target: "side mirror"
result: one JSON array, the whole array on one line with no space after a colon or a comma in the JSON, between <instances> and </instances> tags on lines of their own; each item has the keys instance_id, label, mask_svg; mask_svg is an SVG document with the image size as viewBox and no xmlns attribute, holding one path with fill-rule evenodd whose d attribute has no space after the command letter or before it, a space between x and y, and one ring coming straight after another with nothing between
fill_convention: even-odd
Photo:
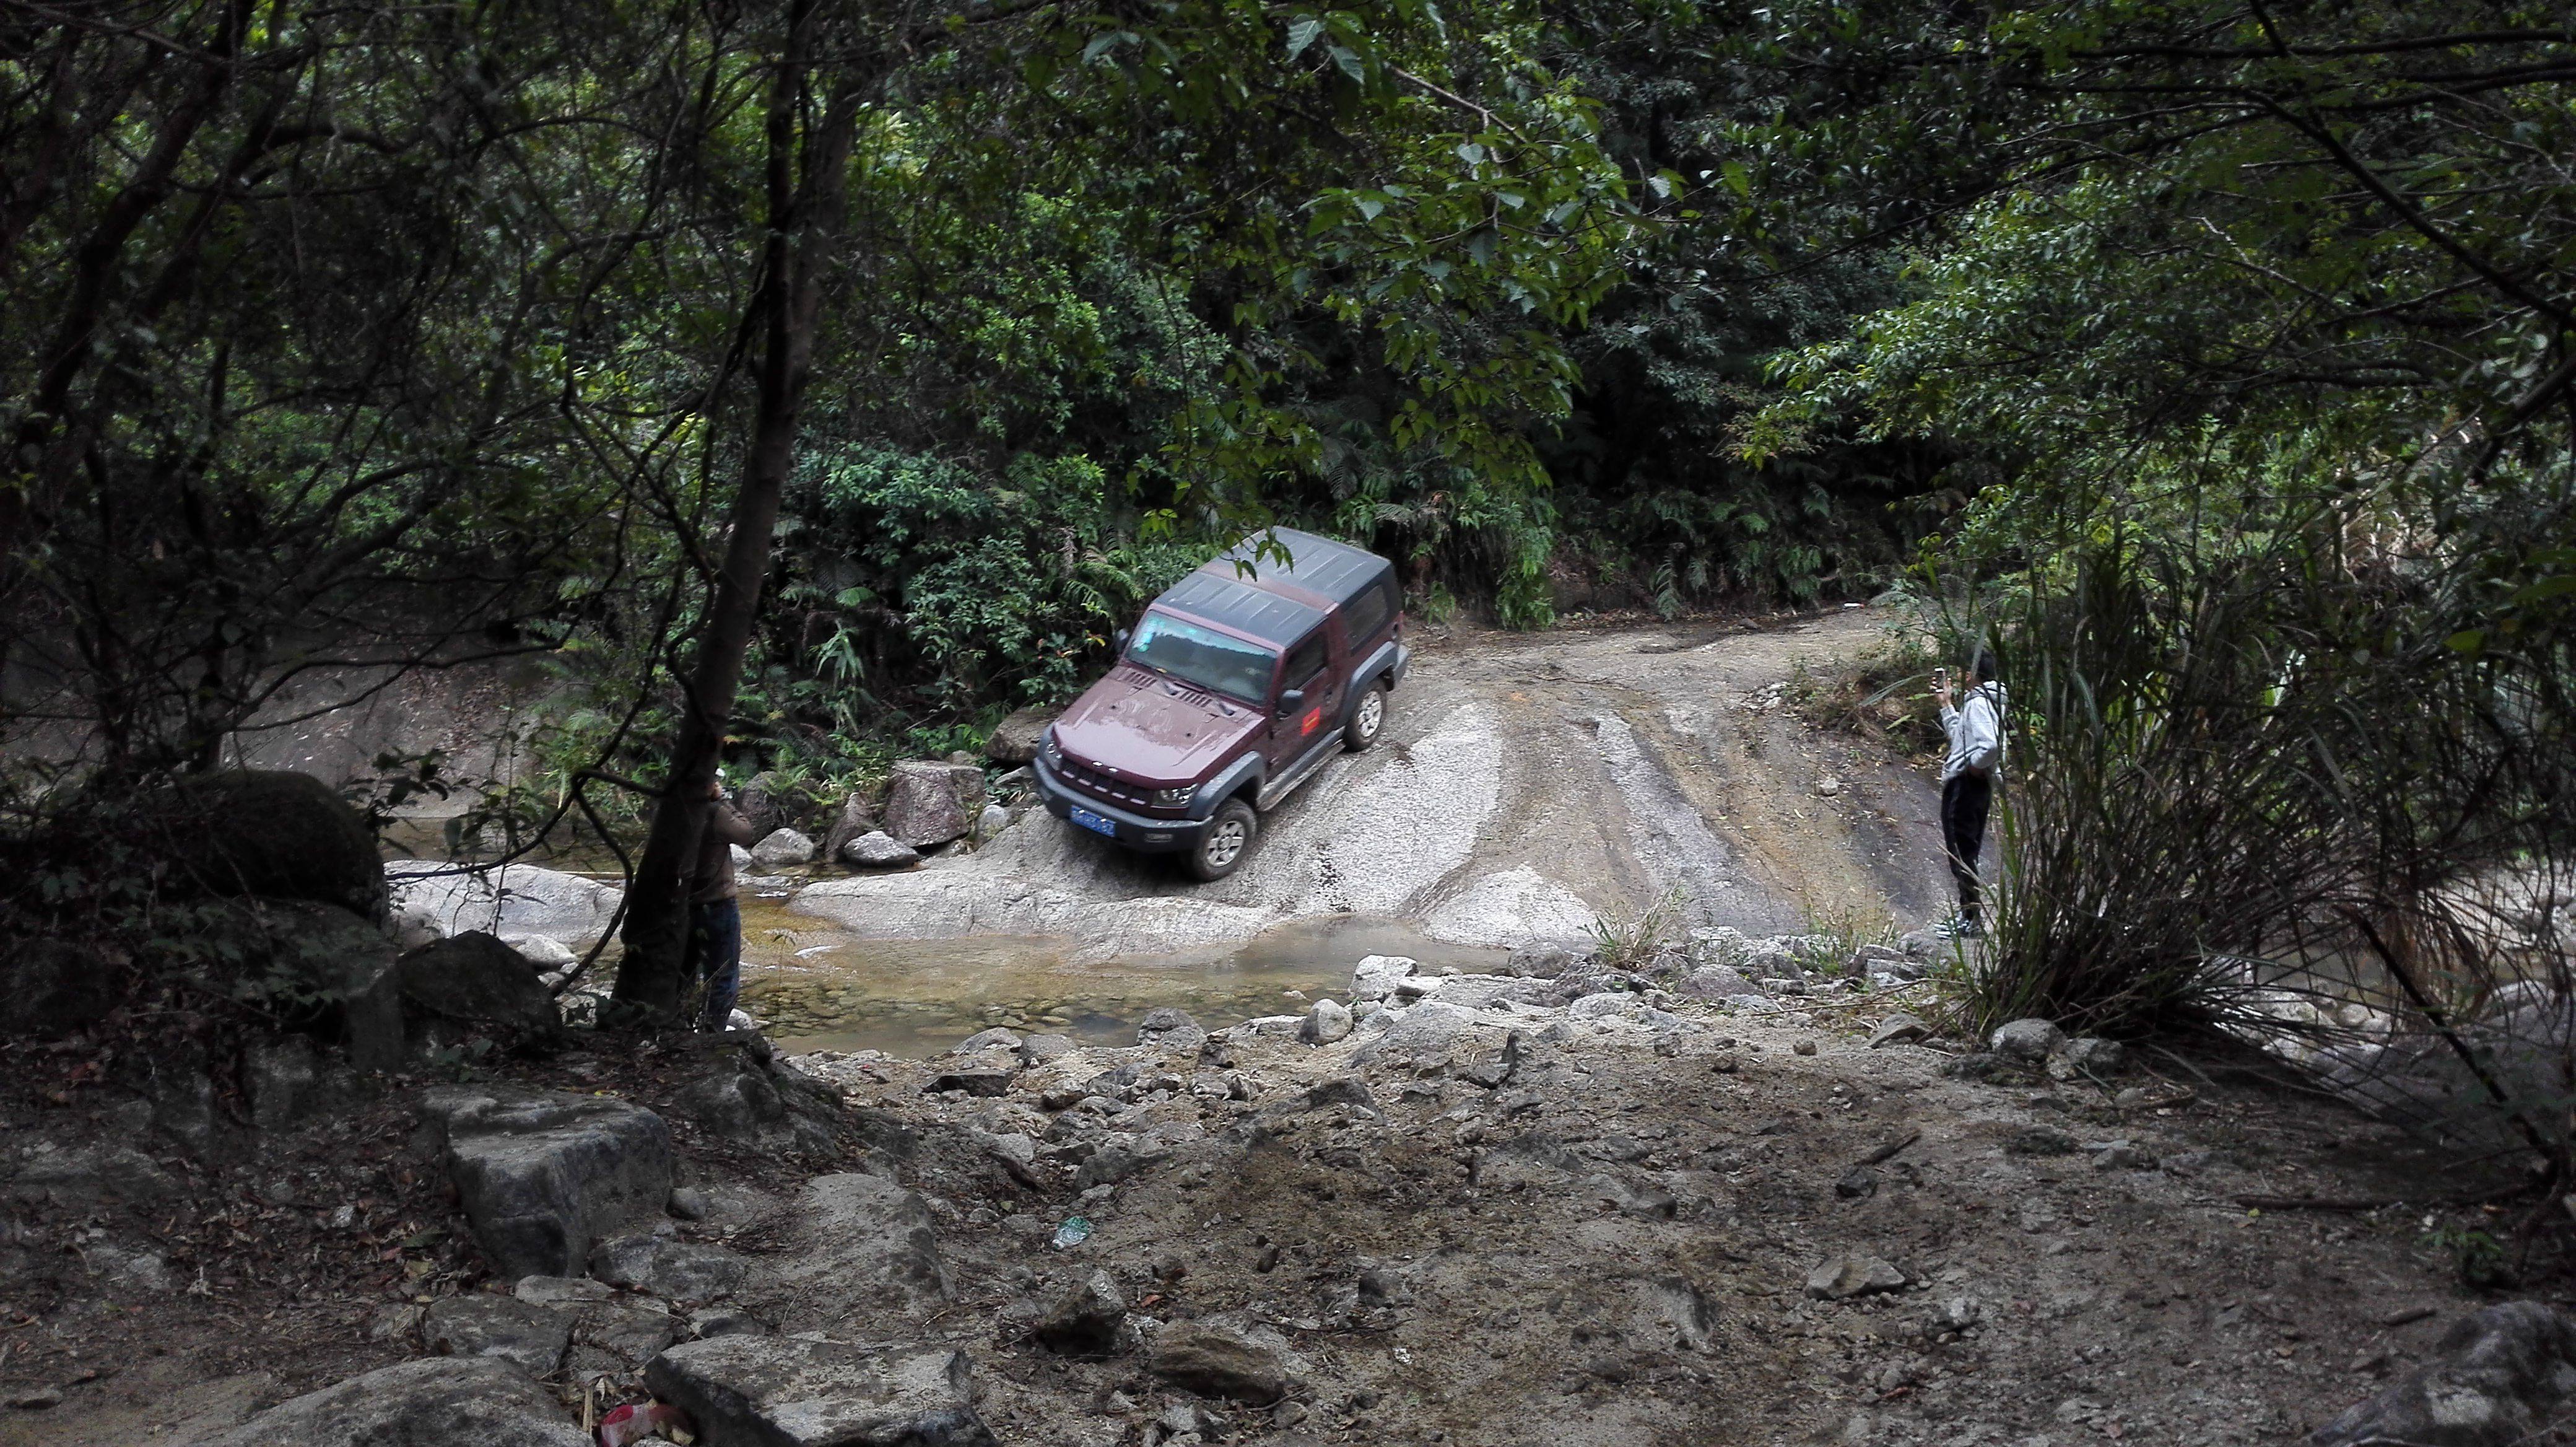
<instances>
[{"instance_id":1,"label":"side mirror","mask_svg":"<svg viewBox=\"0 0 2576 1447\"><path fill-rule=\"evenodd\" d=\"M1123 655L1127 648L1132 636L1128 629L1122 627L1114 629L1111 635L1111 640L1114 650Z\"/></svg>"},{"instance_id":2,"label":"side mirror","mask_svg":"<svg viewBox=\"0 0 2576 1447\"><path fill-rule=\"evenodd\" d=\"M1306 695L1302 689L1289 689L1280 694L1277 703L1277 712L1282 716L1294 713L1304 705Z\"/></svg>"}]
</instances>

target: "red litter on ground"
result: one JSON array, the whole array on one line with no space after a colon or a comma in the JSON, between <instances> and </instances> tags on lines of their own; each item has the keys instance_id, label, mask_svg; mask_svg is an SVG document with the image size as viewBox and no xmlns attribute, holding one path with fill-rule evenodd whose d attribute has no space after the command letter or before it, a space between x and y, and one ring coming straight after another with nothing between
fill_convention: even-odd
<instances>
[{"instance_id":1,"label":"red litter on ground","mask_svg":"<svg viewBox=\"0 0 2576 1447\"><path fill-rule=\"evenodd\" d=\"M605 1414L596 1431L599 1447L627 1447L668 1428L689 1429L688 1418L679 1408L659 1402L619 1406Z\"/></svg>"}]
</instances>

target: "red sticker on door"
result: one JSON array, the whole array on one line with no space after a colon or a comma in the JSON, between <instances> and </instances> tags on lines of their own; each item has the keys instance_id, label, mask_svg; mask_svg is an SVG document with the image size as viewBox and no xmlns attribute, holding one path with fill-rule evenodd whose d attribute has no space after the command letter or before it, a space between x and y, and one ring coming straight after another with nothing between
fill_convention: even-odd
<instances>
[{"instance_id":1,"label":"red sticker on door","mask_svg":"<svg viewBox=\"0 0 2576 1447\"><path fill-rule=\"evenodd\" d=\"M1322 710L1319 706L1308 713L1302 720L1300 729L1301 735L1311 733L1319 727L1322 716Z\"/></svg>"}]
</instances>

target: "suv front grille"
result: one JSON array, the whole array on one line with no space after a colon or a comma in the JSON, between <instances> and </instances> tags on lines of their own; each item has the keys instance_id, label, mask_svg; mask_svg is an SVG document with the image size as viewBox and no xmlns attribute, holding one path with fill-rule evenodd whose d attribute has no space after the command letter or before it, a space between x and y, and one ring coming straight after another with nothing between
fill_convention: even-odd
<instances>
[{"instance_id":1,"label":"suv front grille","mask_svg":"<svg viewBox=\"0 0 2576 1447\"><path fill-rule=\"evenodd\" d=\"M1058 773L1066 783L1095 796L1141 809L1147 807L1149 802L1147 791L1080 764L1067 755L1058 766Z\"/></svg>"}]
</instances>

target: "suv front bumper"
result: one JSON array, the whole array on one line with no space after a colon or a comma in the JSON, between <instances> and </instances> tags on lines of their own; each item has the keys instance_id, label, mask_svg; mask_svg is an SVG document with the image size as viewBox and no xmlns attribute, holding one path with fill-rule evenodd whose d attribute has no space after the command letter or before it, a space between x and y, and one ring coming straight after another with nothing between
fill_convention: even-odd
<instances>
[{"instance_id":1,"label":"suv front bumper","mask_svg":"<svg viewBox=\"0 0 2576 1447\"><path fill-rule=\"evenodd\" d=\"M1060 780L1042 755L1032 761L1038 792L1048 811L1071 824L1075 808L1109 822L1115 833L1102 835L1139 852L1181 852L1195 846L1208 826L1207 819L1171 819L1135 814L1073 788ZM1102 831L1077 824L1091 834Z\"/></svg>"}]
</instances>

